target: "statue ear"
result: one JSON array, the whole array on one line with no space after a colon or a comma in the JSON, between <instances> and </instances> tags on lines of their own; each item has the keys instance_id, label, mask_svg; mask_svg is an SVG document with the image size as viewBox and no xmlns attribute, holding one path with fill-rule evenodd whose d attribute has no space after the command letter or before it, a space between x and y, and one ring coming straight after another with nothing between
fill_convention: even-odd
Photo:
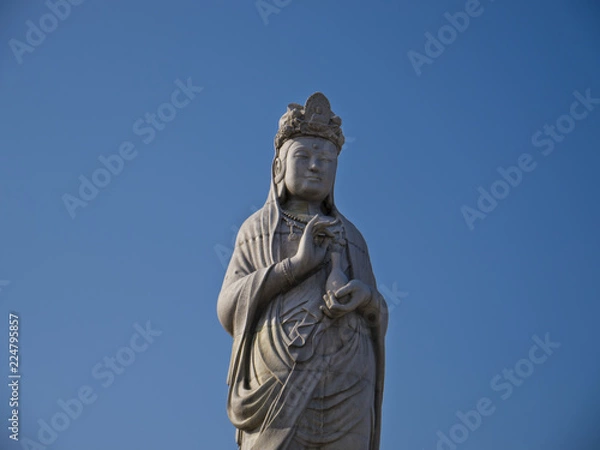
<instances>
[{"instance_id":1,"label":"statue ear","mask_svg":"<svg viewBox=\"0 0 600 450\"><path fill-rule=\"evenodd\" d=\"M273 162L273 177L276 193L278 199L280 203L285 203L286 199L286 192L284 179L285 173L285 165L282 159L277 156Z\"/></svg>"},{"instance_id":2,"label":"statue ear","mask_svg":"<svg viewBox=\"0 0 600 450\"><path fill-rule=\"evenodd\" d=\"M276 185L280 183L283 179L285 172L283 163L279 157L276 157L274 161L273 166L274 181Z\"/></svg>"}]
</instances>

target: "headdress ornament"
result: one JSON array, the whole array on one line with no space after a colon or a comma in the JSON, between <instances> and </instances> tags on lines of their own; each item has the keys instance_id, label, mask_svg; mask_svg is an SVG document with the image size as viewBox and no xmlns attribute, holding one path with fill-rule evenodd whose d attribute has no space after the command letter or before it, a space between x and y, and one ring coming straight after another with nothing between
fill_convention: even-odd
<instances>
[{"instance_id":1,"label":"headdress ornament","mask_svg":"<svg viewBox=\"0 0 600 450\"><path fill-rule=\"evenodd\" d=\"M330 102L324 94L318 92L311 95L307 100L305 106L295 103L289 103L287 112L281 117L279 123L279 128L275 138L275 147L277 154L284 142L292 138L302 136L311 136L325 138L332 142L338 147L338 155L344 143L345 139L342 132L341 125L342 121L340 117L334 114L331 109Z\"/></svg>"}]
</instances>

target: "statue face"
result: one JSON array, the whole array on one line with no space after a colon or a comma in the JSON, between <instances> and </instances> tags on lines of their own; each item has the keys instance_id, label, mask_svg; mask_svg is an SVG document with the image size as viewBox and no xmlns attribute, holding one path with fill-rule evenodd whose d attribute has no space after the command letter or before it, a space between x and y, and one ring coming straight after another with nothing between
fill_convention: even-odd
<instances>
[{"instance_id":1,"label":"statue face","mask_svg":"<svg viewBox=\"0 0 600 450\"><path fill-rule=\"evenodd\" d=\"M289 145L286 157L285 184L288 191L291 195L306 201L323 201L332 190L337 166L337 147L329 140L317 137L300 137L289 140L285 145Z\"/></svg>"}]
</instances>

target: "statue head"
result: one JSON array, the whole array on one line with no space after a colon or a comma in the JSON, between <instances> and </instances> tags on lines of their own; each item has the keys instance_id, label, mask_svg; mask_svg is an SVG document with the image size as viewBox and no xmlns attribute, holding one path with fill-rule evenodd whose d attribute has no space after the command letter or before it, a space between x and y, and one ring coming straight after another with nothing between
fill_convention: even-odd
<instances>
[{"instance_id":1,"label":"statue head","mask_svg":"<svg viewBox=\"0 0 600 450\"><path fill-rule=\"evenodd\" d=\"M288 110L279 121L279 127L275 140L275 158L273 164L273 178L279 200L284 201L289 194L311 201L326 201L329 210L333 203L333 189L338 156L345 140L341 128L341 119L332 112L328 99L321 93L315 93L308 98L305 106L294 103L288 104Z\"/></svg>"}]
</instances>

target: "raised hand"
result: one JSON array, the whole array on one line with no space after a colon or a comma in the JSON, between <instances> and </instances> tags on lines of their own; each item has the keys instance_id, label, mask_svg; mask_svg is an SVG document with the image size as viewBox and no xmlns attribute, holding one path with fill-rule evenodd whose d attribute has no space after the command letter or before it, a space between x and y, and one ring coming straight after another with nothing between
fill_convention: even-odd
<instances>
[{"instance_id":1,"label":"raised hand","mask_svg":"<svg viewBox=\"0 0 600 450\"><path fill-rule=\"evenodd\" d=\"M324 261L329 245L334 235L328 228L337 225L340 219L328 219L319 215L315 215L307 224L301 237L296 255L290 258L293 273L298 277L302 277L306 275Z\"/></svg>"}]
</instances>

